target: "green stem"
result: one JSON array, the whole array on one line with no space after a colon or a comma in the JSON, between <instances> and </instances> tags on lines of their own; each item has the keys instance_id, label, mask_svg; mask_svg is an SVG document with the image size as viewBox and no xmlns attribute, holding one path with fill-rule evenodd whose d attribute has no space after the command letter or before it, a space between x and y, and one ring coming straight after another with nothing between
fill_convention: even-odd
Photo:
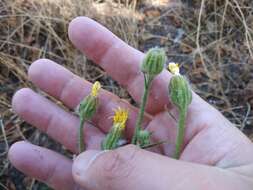
<instances>
[{"instance_id":1,"label":"green stem","mask_svg":"<svg viewBox=\"0 0 253 190\"><path fill-rule=\"evenodd\" d=\"M84 137L84 133L83 128L84 130L84 124L85 120L82 116L80 119L80 124L78 134L78 145L79 153L82 153L85 149Z\"/></svg>"},{"instance_id":2,"label":"green stem","mask_svg":"<svg viewBox=\"0 0 253 190\"><path fill-rule=\"evenodd\" d=\"M183 144L184 138L185 128L185 124L187 109L181 109L180 108L179 113L178 130L176 143L176 147L175 151L174 156L175 159L179 159Z\"/></svg>"},{"instance_id":3,"label":"green stem","mask_svg":"<svg viewBox=\"0 0 253 190\"><path fill-rule=\"evenodd\" d=\"M142 146L140 147L143 149L152 148L152 147L160 145L165 143L168 141L161 141L154 143Z\"/></svg>"},{"instance_id":4,"label":"green stem","mask_svg":"<svg viewBox=\"0 0 253 190\"><path fill-rule=\"evenodd\" d=\"M141 101L141 103L137 119L135 129L135 131L133 136L132 141L131 143L136 145L138 142L138 134L141 129L141 125L142 123L145 110L145 108L147 100L148 95L152 80L153 80L153 77L149 77L149 76L146 77L144 73L144 77L145 81L144 79L145 84L144 87L144 91Z\"/></svg>"}]
</instances>

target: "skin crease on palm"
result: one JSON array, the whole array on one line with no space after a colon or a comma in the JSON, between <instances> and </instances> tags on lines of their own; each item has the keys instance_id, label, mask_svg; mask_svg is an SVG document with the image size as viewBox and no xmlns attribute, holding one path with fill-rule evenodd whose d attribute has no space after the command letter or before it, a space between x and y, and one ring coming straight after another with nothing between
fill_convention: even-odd
<instances>
[{"instance_id":1,"label":"skin crease on palm","mask_svg":"<svg viewBox=\"0 0 253 190\"><path fill-rule=\"evenodd\" d=\"M167 140L168 142L150 151L140 149L132 145L128 145L113 151L99 152L100 143L110 128L114 108L125 107L130 111L126 132L126 136L130 138L133 132L138 110L127 102L104 90L99 93L100 106L92 122L93 126L86 124L85 143L87 144L88 150L76 157L74 161L48 149L36 146L26 142L17 142L9 149L9 159L16 168L28 175L46 183L55 189L63 190L67 189L108 190L134 190L141 189L150 190L154 189L161 190L181 190L185 189L202 190L216 189L227 190L253 190L253 143L216 110L193 92L193 100L188 110L184 147L179 161L171 159L174 149L177 129L175 121L171 115L177 116L177 111L169 101L167 89L171 75L168 71L164 70L154 81L152 85L145 116L143 127L153 132L153 141ZM143 77L139 67L144 54L127 45L108 30L96 22L86 17L78 17L71 22L69 28L69 37L75 47L100 66L121 85L126 88L132 97L139 103L143 90ZM21 89L13 96L13 109L19 116L56 140L74 153L78 152L76 145L78 118L71 113L67 112L45 98L30 89ZM29 78L37 87L64 103L67 107L74 109L89 92L92 84L73 74L66 69L50 60L43 59L35 62L31 65L28 72Z\"/></svg>"}]
</instances>

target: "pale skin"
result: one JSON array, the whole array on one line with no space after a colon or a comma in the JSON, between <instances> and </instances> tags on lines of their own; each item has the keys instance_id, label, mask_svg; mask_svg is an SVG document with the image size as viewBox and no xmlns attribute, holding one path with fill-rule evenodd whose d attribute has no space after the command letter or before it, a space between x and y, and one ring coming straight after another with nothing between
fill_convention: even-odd
<instances>
[{"instance_id":1,"label":"pale skin","mask_svg":"<svg viewBox=\"0 0 253 190\"><path fill-rule=\"evenodd\" d=\"M129 109L130 117L127 123L127 129L126 136L130 139L133 132L138 109L109 92L102 90L99 96L100 106L93 121L93 126L86 126L85 140L88 150L81 154L73 161L54 151L25 142L18 142L12 145L9 152L9 158L12 164L23 173L46 183L54 189L64 190L74 189L97 190L138 190L142 189L149 190L182 190L186 189L201 190L217 189L226 190L253 190L253 147L252 142L215 109L194 93L192 102L188 111L184 147L179 161L170 158L174 151L177 127L176 123L171 114L177 117L177 110L169 101L167 90L171 74L165 70L153 81L146 111L145 121L143 125L147 130L153 131L153 142L167 140L167 143L153 149L153 151L141 150L133 145L129 145L112 151L103 152L99 150L101 141L109 130L112 122L111 118L114 109L120 106ZM86 17L78 17L69 24L69 38L77 48L101 67L122 86L126 88L132 97L139 103L143 90L143 77L139 67L144 54L127 45L108 30L96 22ZM13 109L19 116L59 142L75 154L77 150L77 133L79 120L77 116L62 109L54 103L30 89L21 89L13 96ZM35 62L31 65L28 72L29 78L37 87L54 97L73 110L90 91L92 84L50 60L43 59Z\"/></svg>"}]
</instances>

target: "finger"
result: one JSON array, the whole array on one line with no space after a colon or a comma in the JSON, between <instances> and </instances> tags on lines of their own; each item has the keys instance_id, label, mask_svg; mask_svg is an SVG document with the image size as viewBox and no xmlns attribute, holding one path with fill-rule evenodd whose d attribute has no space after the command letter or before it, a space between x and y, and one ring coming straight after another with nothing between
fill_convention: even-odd
<instances>
[{"instance_id":1,"label":"finger","mask_svg":"<svg viewBox=\"0 0 253 190\"><path fill-rule=\"evenodd\" d=\"M75 116L68 113L47 99L37 94L30 89L21 89L14 95L12 103L14 111L25 120L29 123L35 126L44 132L45 132L51 137L65 146L65 147L74 152L77 152L77 130L79 126L79 119ZM99 129L94 127L89 124L85 124L84 130L85 130L84 137L87 148L100 149L100 145L104 135Z\"/></svg>"},{"instance_id":2,"label":"finger","mask_svg":"<svg viewBox=\"0 0 253 190\"><path fill-rule=\"evenodd\" d=\"M140 70L140 64L144 54L129 46L117 37L104 27L92 20L86 17L78 17L71 22L69 26L69 37L73 44L84 53L87 57L91 59L101 66L105 71L122 85L126 87L131 95L136 101L140 102L143 90L144 83L143 76ZM165 104L170 108L167 89L169 80L171 76L169 72L163 71L153 82L147 106L147 111L150 113L156 113L164 109Z\"/></svg>"},{"instance_id":3,"label":"finger","mask_svg":"<svg viewBox=\"0 0 253 190\"><path fill-rule=\"evenodd\" d=\"M55 97L60 100L66 105L71 108L75 108L85 96L87 96L90 92L92 84L89 82L75 75L63 67L49 60L42 59L35 62L30 66L28 74L31 81L44 91ZM99 98L100 102L97 112L92 122L103 131L108 132L112 124L111 117L115 108L122 107L129 109L129 118L127 122L127 136L131 136L138 112L137 108L131 105L127 102L119 98L115 95L105 90L101 90L99 94ZM147 115L144 119L144 125L149 122L149 118Z\"/></svg>"},{"instance_id":4,"label":"finger","mask_svg":"<svg viewBox=\"0 0 253 190\"><path fill-rule=\"evenodd\" d=\"M18 142L12 145L8 153L8 157L14 167L21 171L27 175L37 179L40 181L44 182L54 189L63 190L77 189L77 185L75 183L73 179L71 170L72 166L72 161L61 155L57 153L47 149L37 146L31 144L23 141L24 142Z\"/></svg>"},{"instance_id":5,"label":"finger","mask_svg":"<svg viewBox=\"0 0 253 190\"><path fill-rule=\"evenodd\" d=\"M100 153L88 151L79 155L74 161L72 170L74 179L82 188L89 190L116 190L120 189L123 190L137 190L141 189L150 190L156 189L163 190L195 189L193 190L214 189L228 189L232 190L241 189L250 190L253 182L249 183L250 180L243 181L236 174L218 168L184 162L179 161L140 149L138 149L132 145L117 149L113 151L101 152Z\"/></svg>"},{"instance_id":6,"label":"finger","mask_svg":"<svg viewBox=\"0 0 253 190\"><path fill-rule=\"evenodd\" d=\"M213 122L213 127L205 128L195 135L192 139L187 145L181 155L182 160L204 164L214 165L219 167L226 168L236 167L244 165L248 165L253 163L253 147L252 143L249 138L245 135L237 128L233 126L230 122L226 120L221 122L224 118L221 114L220 117L216 117L215 120L210 119L206 117L206 122L212 124Z\"/></svg>"},{"instance_id":7,"label":"finger","mask_svg":"<svg viewBox=\"0 0 253 190\"><path fill-rule=\"evenodd\" d=\"M152 138L154 142L165 141L165 143L161 144L160 147L163 153L164 154L168 156L173 156L175 151L177 135L178 131L178 125L177 121L178 115L177 110L178 109L174 108L169 111L170 112L165 111L158 114L154 117L153 118L151 122L147 125L146 129L152 132ZM184 138L182 149L184 149L195 136L207 126L202 120L201 122L201 117L195 118L196 114L197 116L201 115L201 109L199 105L200 110L189 110L187 114ZM209 114L209 115L213 115L214 117L210 116L205 118L205 122L208 123L211 121L215 118L216 114L217 113L213 113L210 109ZM211 145L210 141L207 142ZM225 119L221 120L222 121Z\"/></svg>"},{"instance_id":8,"label":"finger","mask_svg":"<svg viewBox=\"0 0 253 190\"><path fill-rule=\"evenodd\" d=\"M216 114L214 109L210 109L209 114L202 118L198 118L198 123L196 123L197 118L194 117L201 114L197 112L188 112L184 138L183 150L180 157L180 160L202 164L216 166L223 168L228 168L243 165L248 165L253 163L253 149L252 142L241 132L221 115ZM155 116L151 122L148 125L146 129L152 132L152 138L155 143L163 140L167 142L160 145L160 149L162 153L168 156L172 156L174 154L178 128L177 123L173 117L167 113L163 112ZM207 124L212 126L214 127L207 127ZM200 119L205 121L201 123ZM216 117L212 117L213 114Z\"/></svg>"}]
</instances>

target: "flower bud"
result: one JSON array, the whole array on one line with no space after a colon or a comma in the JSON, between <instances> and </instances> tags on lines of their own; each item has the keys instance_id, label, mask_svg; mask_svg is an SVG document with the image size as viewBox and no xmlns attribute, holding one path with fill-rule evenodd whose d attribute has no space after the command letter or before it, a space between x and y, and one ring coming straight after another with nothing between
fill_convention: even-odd
<instances>
[{"instance_id":1,"label":"flower bud","mask_svg":"<svg viewBox=\"0 0 253 190\"><path fill-rule=\"evenodd\" d=\"M115 110L115 114L113 118L113 125L110 131L107 135L105 139L103 140L102 145L102 150L109 150L117 148L120 144L119 141L120 141L123 134L124 130L126 126L126 122L128 118L128 111L125 109L117 108L119 109Z\"/></svg>"},{"instance_id":2,"label":"flower bud","mask_svg":"<svg viewBox=\"0 0 253 190\"><path fill-rule=\"evenodd\" d=\"M183 110L187 109L188 105L191 103L192 99L192 92L189 85L188 81L181 75L174 75L171 79L169 85L169 95L172 103L178 107L178 108Z\"/></svg>"},{"instance_id":3,"label":"flower bud","mask_svg":"<svg viewBox=\"0 0 253 190\"><path fill-rule=\"evenodd\" d=\"M157 75L163 71L164 65L166 61L166 57L165 52L163 49L159 48L156 47L149 50L146 54L143 60L141 67L142 72L146 74L152 75L153 76Z\"/></svg>"},{"instance_id":4,"label":"flower bud","mask_svg":"<svg viewBox=\"0 0 253 190\"><path fill-rule=\"evenodd\" d=\"M151 133L149 131L145 130L140 130L138 136L138 141L140 142L138 142L141 148L142 147L148 145L152 142L150 142Z\"/></svg>"},{"instance_id":5,"label":"flower bud","mask_svg":"<svg viewBox=\"0 0 253 190\"><path fill-rule=\"evenodd\" d=\"M97 80L93 85L91 91L91 93L83 99L79 106L78 111L80 118L87 120L91 119L95 113L98 105L98 99L97 97L99 92L101 88L101 86L99 82Z\"/></svg>"}]
</instances>

